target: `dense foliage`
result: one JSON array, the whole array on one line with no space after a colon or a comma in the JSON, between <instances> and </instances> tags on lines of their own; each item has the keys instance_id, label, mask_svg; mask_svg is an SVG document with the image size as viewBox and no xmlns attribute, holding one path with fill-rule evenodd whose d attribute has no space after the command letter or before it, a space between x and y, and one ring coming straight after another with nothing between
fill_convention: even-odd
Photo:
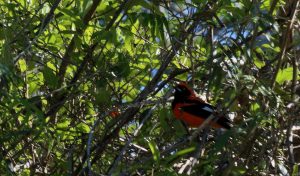
<instances>
[{"instance_id":1,"label":"dense foliage","mask_svg":"<svg viewBox=\"0 0 300 176\"><path fill-rule=\"evenodd\" d=\"M298 0L265 0L261 1L247 0L180 0L176 1L164 0L47 0L8 0L0 2L0 118L1 133L0 173L7 175L35 175L39 174L60 175L112 175L177 175L181 174L202 175L289 175L297 175L300 162L299 84L300 26ZM170 103L175 82L180 80L188 82L202 98L217 106L220 112L228 114L233 120L234 128L224 131L206 128L202 130L188 129L172 116Z\"/></svg>"}]
</instances>

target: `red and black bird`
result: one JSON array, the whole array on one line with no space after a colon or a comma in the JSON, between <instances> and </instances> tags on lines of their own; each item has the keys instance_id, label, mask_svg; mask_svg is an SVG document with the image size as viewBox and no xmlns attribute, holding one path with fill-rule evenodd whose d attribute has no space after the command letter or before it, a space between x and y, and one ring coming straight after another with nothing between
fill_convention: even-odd
<instances>
[{"instance_id":1,"label":"red and black bird","mask_svg":"<svg viewBox=\"0 0 300 176\"><path fill-rule=\"evenodd\" d=\"M176 118L185 122L188 126L193 127L197 127L201 125L211 114L215 114L216 108L197 97L193 90L188 87L187 84L183 83L179 83L175 88L174 100L172 103L172 107L173 113ZM216 121L212 121L210 125L215 128L221 128L230 129L232 125L231 126L231 122L227 117L221 116L219 118L218 116Z\"/></svg>"}]
</instances>

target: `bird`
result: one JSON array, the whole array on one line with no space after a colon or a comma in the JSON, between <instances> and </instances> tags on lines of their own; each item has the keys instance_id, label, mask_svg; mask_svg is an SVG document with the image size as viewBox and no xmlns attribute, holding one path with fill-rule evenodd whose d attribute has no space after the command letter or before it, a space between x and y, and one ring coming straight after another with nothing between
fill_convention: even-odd
<instances>
[{"instance_id":1,"label":"bird","mask_svg":"<svg viewBox=\"0 0 300 176\"><path fill-rule=\"evenodd\" d=\"M216 107L213 106L207 103L196 95L196 93L190 88L188 86L185 82L181 82L175 86L174 101L173 99L172 106L172 110L175 117L176 118L183 121L188 126L194 128L199 127L210 115L214 115L217 114L216 111ZM232 126L230 119L224 116L217 116L216 119L211 121L210 124L213 128L217 128L230 129Z\"/></svg>"},{"instance_id":2,"label":"bird","mask_svg":"<svg viewBox=\"0 0 300 176\"><path fill-rule=\"evenodd\" d=\"M121 113L119 108L117 106L113 106L111 110L110 110L108 114L109 114L110 117L115 118L119 117Z\"/></svg>"}]
</instances>

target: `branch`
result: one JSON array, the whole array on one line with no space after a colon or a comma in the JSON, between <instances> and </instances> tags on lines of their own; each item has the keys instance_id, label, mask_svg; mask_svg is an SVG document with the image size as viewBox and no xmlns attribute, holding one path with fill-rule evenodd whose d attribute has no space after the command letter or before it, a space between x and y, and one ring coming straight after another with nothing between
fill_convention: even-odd
<instances>
[{"instance_id":1,"label":"branch","mask_svg":"<svg viewBox=\"0 0 300 176\"><path fill-rule=\"evenodd\" d=\"M278 60L274 75L273 76L271 83L271 88L273 89L275 85L276 79L277 76L281 66L286 53L286 50L288 46L288 42L290 42L291 38L293 25L296 19L298 10L297 10L299 5L299 1L294 1L293 4L293 6L291 10L291 13L289 21L287 25L287 27L284 34L282 36L281 44L282 42L281 50L277 58L278 58Z\"/></svg>"},{"instance_id":2,"label":"branch","mask_svg":"<svg viewBox=\"0 0 300 176\"><path fill-rule=\"evenodd\" d=\"M73 36L73 37L66 51L64 56L63 56L61 65L59 69L58 76L59 79L58 84L58 89L62 85L67 67L69 65L70 61L70 56L73 51L75 48L75 39L78 35L83 33L84 29L77 29L77 35ZM96 42L91 46L90 46L89 50L74 76L70 83L68 84L73 85L79 79L87 64L91 59L93 55L93 52L99 43L100 42ZM46 116L51 116L55 114L62 106L68 96L66 92L63 93L65 94L57 94L53 96L52 106L50 106L50 110L46 113ZM88 12L87 13L83 18L83 23L87 25L88 23L92 18L92 16L100 2L100 0L94 0L92 5ZM113 18L107 26L105 30L109 30L112 26L119 15L122 11L128 1L128 0L123 2L120 7L117 11ZM72 88L72 86L69 87Z\"/></svg>"},{"instance_id":3,"label":"branch","mask_svg":"<svg viewBox=\"0 0 300 176\"><path fill-rule=\"evenodd\" d=\"M100 4L101 0L93 0L93 4L92 4L90 9L89 10L83 18L83 21L84 25L83 29L78 28L76 32L78 33L74 35L70 42L62 59L62 62L59 69L58 75L59 79L58 83L58 87L62 87L61 86L63 82L66 70L70 62L70 57L72 54L75 48L75 39L80 35L82 35L88 23L92 18L92 16L94 13L98 5Z\"/></svg>"},{"instance_id":4,"label":"branch","mask_svg":"<svg viewBox=\"0 0 300 176\"><path fill-rule=\"evenodd\" d=\"M125 153L127 149L132 142L134 137L136 137L139 132L146 121L147 120L151 117L152 112L155 110L158 105L159 104L155 104L147 113L143 119L142 120L140 124L133 134L133 136L128 139L126 143L122 149L120 153L112 165L112 166L108 172L108 175L110 175L114 173L116 168L117 167L119 162L121 159L121 158Z\"/></svg>"},{"instance_id":5,"label":"branch","mask_svg":"<svg viewBox=\"0 0 300 176\"><path fill-rule=\"evenodd\" d=\"M162 75L174 56L178 49L182 46L177 43L172 50L168 52L164 52L161 56L162 60L164 60L164 61L161 66L158 70L156 74L153 78L147 85L144 89L137 97L134 101L134 103L138 103L143 101L143 100L147 98L148 94L150 94L154 89L156 85L159 81L161 79ZM135 114L139 112L140 106L139 107L135 107L129 108L121 115L119 123L115 127L112 132L105 136L102 141L100 141L96 149L95 147L96 152L95 157L92 161L92 163L96 162L98 160L102 153L105 149L108 143L119 134L119 130L134 117ZM188 33L186 33L182 36L186 37ZM192 26L195 27L195 25Z\"/></svg>"},{"instance_id":6,"label":"branch","mask_svg":"<svg viewBox=\"0 0 300 176\"><path fill-rule=\"evenodd\" d=\"M54 11L56 10L58 6L61 1L62 0L56 0L51 8L49 12L42 22L41 26L38 32L37 31L37 36L30 42L29 43L29 44L23 51L13 58L14 65L15 64L16 64L20 57L21 57L31 48L33 44L35 44L40 35L44 32L46 28L51 21L54 15Z\"/></svg>"}]
</instances>

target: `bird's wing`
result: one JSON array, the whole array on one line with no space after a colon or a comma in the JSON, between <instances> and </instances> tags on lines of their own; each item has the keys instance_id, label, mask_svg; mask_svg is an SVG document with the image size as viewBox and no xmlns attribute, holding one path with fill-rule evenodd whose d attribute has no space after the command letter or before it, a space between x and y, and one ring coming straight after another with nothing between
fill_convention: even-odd
<instances>
[{"instance_id":1,"label":"bird's wing","mask_svg":"<svg viewBox=\"0 0 300 176\"><path fill-rule=\"evenodd\" d=\"M187 113L191 114L200 118L204 118L205 119L209 117L214 111L213 107L210 105L203 103L187 103L187 104L181 107L180 110Z\"/></svg>"},{"instance_id":2,"label":"bird's wing","mask_svg":"<svg viewBox=\"0 0 300 176\"><path fill-rule=\"evenodd\" d=\"M215 112L215 107L206 103L203 103L198 101L192 100L188 100L190 101L186 102L186 105L181 107L180 110L187 113L191 114L194 116L205 119L209 117L211 114ZM223 116L220 116L216 122L216 123L223 127L228 129L231 128L231 122L227 117Z\"/></svg>"}]
</instances>

